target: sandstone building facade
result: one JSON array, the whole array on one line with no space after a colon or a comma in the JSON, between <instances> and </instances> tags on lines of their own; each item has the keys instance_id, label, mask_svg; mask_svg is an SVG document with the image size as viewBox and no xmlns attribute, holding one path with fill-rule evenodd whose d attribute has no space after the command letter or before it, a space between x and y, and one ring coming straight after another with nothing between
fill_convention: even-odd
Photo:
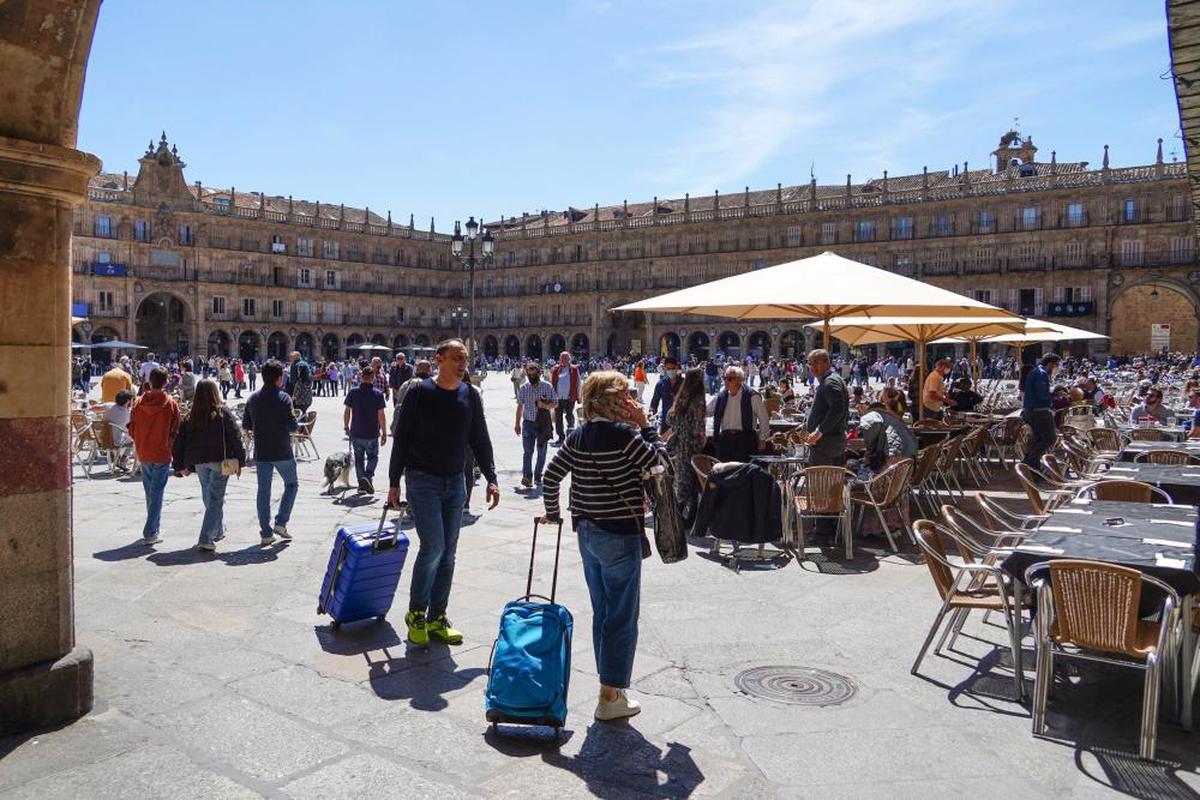
<instances>
[{"instance_id":1,"label":"sandstone building facade","mask_svg":"<svg viewBox=\"0 0 1200 800\"><path fill-rule=\"evenodd\" d=\"M1040 158L1032 139L1010 130L983 168L962 167L834 185L816 183L722 196L718 194L511 216L488 224L496 240L494 258L478 262L475 278L477 338L485 355L549 357L565 349L578 353L795 354L811 344L811 330L790 320L744 324L702 317L613 313L607 309L646 296L831 250L1023 313L1107 333L1113 340L1091 348L1125 354L1150 350L1152 325L1178 350L1197 349L1200 270L1196 263L1190 192L1184 164L1164 163L1161 140L1152 164L1111 168L1106 147L1100 167ZM341 357L366 341L397 347L424 345L467 329L468 277L462 263L451 257L450 237L365 210L186 183L183 162L164 136L141 157L137 175L103 173L91 182L88 201L75 212L73 257L76 340L132 339L162 352L208 352L243 356L279 356L294 348L314 357Z\"/></svg>"}]
</instances>

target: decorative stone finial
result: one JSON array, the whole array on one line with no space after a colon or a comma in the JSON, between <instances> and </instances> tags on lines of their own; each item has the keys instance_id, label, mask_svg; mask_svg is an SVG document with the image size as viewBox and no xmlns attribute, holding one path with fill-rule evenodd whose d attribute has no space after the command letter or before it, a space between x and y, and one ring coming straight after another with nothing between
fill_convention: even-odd
<instances>
[{"instance_id":1,"label":"decorative stone finial","mask_svg":"<svg viewBox=\"0 0 1200 800\"><path fill-rule=\"evenodd\" d=\"M1163 164L1163 151L1162 147L1163 143L1163 140L1160 136L1157 140L1157 146L1156 161L1155 163L1160 165Z\"/></svg>"},{"instance_id":2,"label":"decorative stone finial","mask_svg":"<svg viewBox=\"0 0 1200 800\"><path fill-rule=\"evenodd\" d=\"M1109 145L1105 143L1104 148L1104 152L1102 164L1102 168L1106 170L1110 168L1109 151Z\"/></svg>"}]
</instances>

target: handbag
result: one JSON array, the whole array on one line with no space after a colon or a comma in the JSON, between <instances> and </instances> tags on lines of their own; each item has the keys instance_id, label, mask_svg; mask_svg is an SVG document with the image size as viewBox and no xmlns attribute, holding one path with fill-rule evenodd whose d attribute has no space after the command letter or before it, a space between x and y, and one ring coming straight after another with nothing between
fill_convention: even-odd
<instances>
[{"instance_id":1,"label":"handbag","mask_svg":"<svg viewBox=\"0 0 1200 800\"><path fill-rule=\"evenodd\" d=\"M241 465L237 458L229 458L225 426L225 414L221 413L222 440L223 446L223 457L220 463L221 474L225 476L230 476L237 475L240 479Z\"/></svg>"}]
</instances>

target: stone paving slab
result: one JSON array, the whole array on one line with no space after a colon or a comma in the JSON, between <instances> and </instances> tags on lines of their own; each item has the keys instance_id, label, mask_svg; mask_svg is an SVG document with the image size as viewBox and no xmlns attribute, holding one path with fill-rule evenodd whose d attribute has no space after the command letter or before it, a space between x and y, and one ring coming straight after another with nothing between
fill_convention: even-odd
<instances>
[{"instance_id":1,"label":"stone paving slab","mask_svg":"<svg viewBox=\"0 0 1200 800\"><path fill-rule=\"evenodd\" d=\"M149 550L138 542L144 505L139 481L75 475L77 639L96 652L96 709L88 717L58 730L0 740L0 798L180 797L729 797L906 798L948 796L1197 797L1200 739L1165 721L1160 728L1160 763L1146 764L1133 757L1140 709L1140 675L1090 669L1057 692L1049 715L1052 738L1032 738L1027 708L1013 702L1003 628L971 618L953 652L928 657L916 678L908 670L937 606L928 572L910 550L896 556L869 539L849 566L832 553L776 570L727 571L697 546L682 564L645 561L639 646L632 687L646 710L628 724L597 724L590 718L596 692L589 606L574 534L564 531L558 597L576 616L568 725L557 748L543 730L488 726L481 715L487 664L501 606L524 590L532 517L542 511L538 492L519 492L520 444L508 425L513 411L509 383L494 376L483 386L504 496L500 508L484 513L482 486L474 494L476 519L461 535L451 616L467 638L461 647L408 648L403 641L402 614L410 577L406 569L394 611L385 622L348 625L334 633L316 611L316 595L337 525L377 520L382 498L340 498L320 492L322 458L301 462L301 491L291 524L294 541L264 549L257 546L253 471L230 482L226 508L228 536L216 556L193 550L201 510L196 479L170 479L161 546ZM814 667L846 675L858 693L840 706L808 707L749 697L733 684L742 669L774 665ZM316 446L327 455L340 449L340 398L317 398ZM548 589L554 549L550 536L538 541L536 587ZM386 453L375 483L385 485Z\"/></svg>"}]
</instances>

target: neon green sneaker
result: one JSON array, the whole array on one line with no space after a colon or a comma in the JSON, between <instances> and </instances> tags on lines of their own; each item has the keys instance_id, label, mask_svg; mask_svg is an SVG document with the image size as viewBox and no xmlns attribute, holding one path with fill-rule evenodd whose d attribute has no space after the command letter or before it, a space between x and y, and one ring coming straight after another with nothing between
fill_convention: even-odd
<instances>
[{"instance_id":1,"label":"neon green sneaker","mask_svg":"<svg viewBox=\"0 0 1200 800\"><path fill-rule=\"evenodd\" d=\"M442 614L427 623L427 631L428 635L447 644L454 645L458 645L462 643L463 637L461 633L452 627L445 614Z\"/></svg>"},{"instance_id":2,"label":"neon green sneaker","mask_svg":"<svg viewBox=\"0 0 1200 800\"><path fill-rule=\"evenodd\" d=\"M411 611L406 614L405 620L407 627L407 640L412 644L419 646L427 646L429 642L429 633L424 611Z\"/></svg>"}]
</instances>

